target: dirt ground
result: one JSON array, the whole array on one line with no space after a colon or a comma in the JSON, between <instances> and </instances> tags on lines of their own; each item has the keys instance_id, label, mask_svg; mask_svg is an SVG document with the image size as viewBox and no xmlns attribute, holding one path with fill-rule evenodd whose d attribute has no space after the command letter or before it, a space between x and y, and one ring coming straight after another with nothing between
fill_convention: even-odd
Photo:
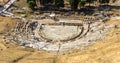
<instances>
[{"instance_id":1,"label":"dirt ground","mask_svg":"<svg viewBox=\"0 0 120 63\"><path fill-rule=\"evenodd\" d=\"M17 20L6 17L1 17L0 15L0 63L120 63L120 39L119 39L120 37L120 20L108 21L107 23L111 24L115 24L119 25L117 28L114 28L112 29L107 33L108 35L105 39L99 40L95 43L94 44L87 47L83 50L82 51L74 50L74 51L67 54L61 55L54 55L54 53L50 53L45 51L39 51L35 49L29 48L25 48L21 46L20 46L16 43L6 40L1 39L4 38L3 36L5 32L5 31L9 31L13 28L16 23Z\"/></svg>"}]
</instances>

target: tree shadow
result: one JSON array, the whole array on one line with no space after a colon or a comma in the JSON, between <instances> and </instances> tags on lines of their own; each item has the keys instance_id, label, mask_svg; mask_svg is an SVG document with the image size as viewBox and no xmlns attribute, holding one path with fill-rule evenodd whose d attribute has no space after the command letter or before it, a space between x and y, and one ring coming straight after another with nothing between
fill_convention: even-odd
<instances>
[{"instance_id":1,"label":"tree shadow","mask_svg":"<svg viewBox=\"0 0 120 63\"><path fill-rule=\"evenodd\" d=\"M41 7L37 9L35 9L41 13L48 13L55 12L56 14L60 14L65 16L69 16L74 14L77 13L77 15L81 15L79 14L86 15L90 15L94 13L94 9L97 7L91 6L86 6L86 7L74 10L68 9L59 8L54 5L46 5L43 7Z\"/></svg>"},{"instance_id":2,"label":"tree shadow","mask_svg":"<svg viewBox=\"0 0 120 63\"><path fill-rule=\"evenodd\" d=\"M96 7L94 6L87 6L83 8L80 8L78 11L79 14L83 13L82 14L84 13L84 15L92 15L95 11Z\"/></svg>"},{"instance_id":3,"label":"tree shadow","mask_svg":"<svg viewBox=\"0 0 120 63\"><path fill-rule=\"evenodd\" d=\"M44 11L56 11L60 9L54 5L44 5L44 6L37 9L37 10Z\"/></svg>"},{"instance_id":4,"label":"tree shadow","mask_svg":"<svg viewBox=\"0 0 120 63\"><path fill-rule=\"evenodd\" d=\"M104 11L105 10L110 11L114 9L115 10L120 10L120 6L116 6L108 5L100 5L98 8L99 11Z\"/></svg>"},{"instance_id":5,"label":"tree shadow","mask_svg":"<svg viewBox=\"0 0 120 63\"><path fill-rule=\"evenodd\" d=\"M111 9L120 10L120 6L110 6Z\"/></svg>"},{"instance_id":6,"label":"tree shadow","mask_svg":"<svg viewBox=\"0 0 120 63\"><path fill-rule=\"evenodd\" d=\"M120 6L104 5L101 5L97 7L98 6L86 6L82 8L75 10L68 9L58 8L57 6L53 5L49 5L51 4L47 5L44 5L44 7L41 7L36 10L42 13L48 13L55 12L56 14L60 14L65 16L69 16L74 14L77 13L77 15L91 15L97 12L102 11L110 11L114 9L119 10L120 10Z\"/></svg>"}]
</instances>

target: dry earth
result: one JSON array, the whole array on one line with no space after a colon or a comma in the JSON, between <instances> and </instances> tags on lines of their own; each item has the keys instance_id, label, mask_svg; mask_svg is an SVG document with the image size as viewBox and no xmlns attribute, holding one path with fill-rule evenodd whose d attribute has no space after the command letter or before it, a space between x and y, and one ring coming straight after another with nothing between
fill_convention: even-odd
<instances>
[{"instance_id":1,"label":"dry earth","mask_svg":"<svg viewBox=\"0 0 120 63\"><path fill-rule=\"evenodd\" d=\"M4 5L7 1L8 3L8 0L0 0L0 5Z\"/></svg>"},{"instance_id":2,"label":"dry earth","mask_svg":"<svg viewBox=\"0 0 120 63\"><path fill-rule=\"evenodd\" d=\"M9 31L13 28L16 23L17 20L6 17L1 17L0 15L0 63L120 63L120 38L119 40L120 36L120 20L108 21L107 23L111 24L115 24L119 25L118 28L114 28L106 34L108 34L108 36L104 39L100 40L94 44L87 47L83 50L82 51L74 50L74 51L67 54L61 55L55 55L54 53L50 53L45 51L39 51L34 49L28 48L26 48L22 47L15 43L7 40L5 40L1 39L6 37L3 37L3 36L6 30L7 32Z\"/></svg>"}]
</instances>

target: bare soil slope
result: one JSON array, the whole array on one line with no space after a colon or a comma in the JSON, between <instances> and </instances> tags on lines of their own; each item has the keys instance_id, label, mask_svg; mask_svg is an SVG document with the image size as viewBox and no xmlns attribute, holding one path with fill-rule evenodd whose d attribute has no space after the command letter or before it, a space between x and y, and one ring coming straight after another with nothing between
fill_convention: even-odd
<instances>
[{"instance_id":1,"label":"bare soil slope","mask_svg":"<svg viewBox=\"0 0 120 63\"><path fill-rule=\"evenodd\" d=\"M10 31L15 25L16 24L16 20L14 19L12 19L8 17L1 17L0 15L0 32Z\"/></svg>"},{"instance_id":2,"label":"bare soil slope","mask_svg":"<svg viewBox=\"0 0 120 63\"><path fill-rule=\"evenodd\" d=\"M120 0L115 0L117 1L114 3L112 4L120 6Z\"/></svg>"},{"instance_id":3,"label":"bare soil slope","mask_svg":"<svg viewBox=\"0 0 120 63\"><path fill-rule=\"evenodd\" d=\"M0 0L0 6L1 6L5 4L6 4L6 2L10 1L8 0Z\"/></svg>"}]
</instances>

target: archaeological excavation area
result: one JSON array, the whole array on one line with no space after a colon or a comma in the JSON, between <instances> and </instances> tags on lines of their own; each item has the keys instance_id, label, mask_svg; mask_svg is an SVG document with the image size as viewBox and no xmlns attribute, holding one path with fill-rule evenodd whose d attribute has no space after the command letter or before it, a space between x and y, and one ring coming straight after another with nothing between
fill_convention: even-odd
<instances>
[{"instance_id":1,"label":"archaeological excavation area","mask_svg":"<svg viewBox=\"0 0 120 63\"><path fill-rule=\"evenodd\" d=\"M120 28L119 27L119 21L117 17L113 17L109 20L105 22L97 21L85 21L82 19L76 19L78 20L72 19L65 19L59 18L59 21L55 21L52 19L48 19L34 20L32 19L28 20L9 18L6 19L6 17L0 17L4 21L0 20L2 22L0 23L1 27L0 32L1 30L0 39L0 51L0 58L1 58L0 62L5 63L14 62L23 63L27 63L31 62L40 63L38 62L46 63L50 62L51 63L58 62L62 63L83 62L97 61L96 62L100 63L99 61L103 62L108 61L115 63L113 62L118 62L119 56L119 32ZM103 58L106 60L98 60L99 57L99 59ZM111 57L111 54L115 55ZM114 59L111 58L116 57L115 59ZM81 60L77 60L80 58L81 58ZM93 57L94 57L94 59L90 58ZM113 59L112 60L107 60L109 59ZM18 59L21 58L23 59Z\"/></svg>"},{"instance_id":2,"label":"archaeological excavation area","mask_svg":"<svg viewBox=\"0 0 120 63\"><path fill-rule=\"evenodd\" d=\"M76 3L77 0L65 0L62 3L64 3L64 7L60 7L58 8L55 6L60 4L58 3L61 3L56 1L61 1L63 0L0 0L0 63L120 63L120 4L120 0L109 0L111 2L107 3L100 3L100 1L102 2L109 1L107 0L79 0L78 8L76 7L78 9L72 9L72 4ZM84 6L79 5L82 1L86 2ZM47 5L41 4L46 1L46 2L50 2ZM90 1L94 1L90 3L87 2ZM35 3L36 4L37 5L31 5ZM34 3L30 4L32 2L34 1ZM73 3L68 2L73 1ZM55 4L57 2L58 4ZM53 2L50 1L55 1Z\"/></svg>"},{"instance_id":3,"label":"archaeological excavation area","mask_svg":"<svg viewBox=\"0 0 120 63\"><path fill-rule=\"evenodd\" d=\"M59 18L58 17L59 21L56 21L52 19L48 18L45 19L37 20L32 19L28 20L27 19L25 20L19 19L16 24L13 30L13 32L8 35L8 39L12 41L17 42L20 46L34 48L40 50L44 50L50 52L58 52L62 54L68 53L69 52L73 50L80 50L84 49L84 47L94 44L97 40L101 40L105 38L107 35L106 33L111 29L116 27L118 25L112 24L110 25L105 23L104 21L99 21L99 20L94 21L90 20L80 19L74 20L76 19L69 19Z\"/></svg>"}]
</instances>

